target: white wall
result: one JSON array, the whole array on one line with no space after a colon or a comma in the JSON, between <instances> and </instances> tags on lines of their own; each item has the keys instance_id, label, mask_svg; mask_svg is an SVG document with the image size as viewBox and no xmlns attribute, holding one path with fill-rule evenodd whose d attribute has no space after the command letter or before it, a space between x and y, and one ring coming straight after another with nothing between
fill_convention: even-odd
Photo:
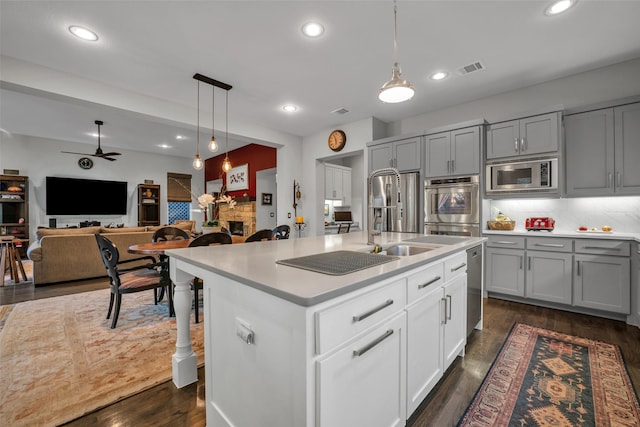
<instances>
[{"instance_id":1,"label":"white wall","mask_svg":"<svg viewBox=\"0 0 640 427\"><path fill-rule=\"evenodd\" d=\"M143 183L145 179L153 180L155 184L161 185L161 223L166 223L168 216L167 210L166 191L167 172L192 174L192 189L195 194L201 194L204 190L203 182L204 178L203 171L193 170L191 159L130 151L119 150L123 155L113 162L93 157L94 165L91 170L83 170L76 164L81 155L64 154L60 151L85 152L92 152L92 146L20 135L3 135L0 139L0 171L4 169L18 169L21 175L29 176L29 223L33 240L38 226L48 226L49 217L45 213L45 176L51 176L122 181L128 181L128 214L124 216L56 216L57 226L76 225L83 220L97 220L105 224L112 223L123 223L127 226L137 226L137 185ZM199 224L204 219L196 202L192 202L192 216Z\"/></svg>"},{"instance_id":2,"label":"white wall","mask_svg":"<svg viewBox=\"0 0 640 427\"><path fill-rule=\"evenodd\" d=\"M276 178L277 168L256 171L256 230L265 229L272 229L276 227L277 198L277 187ZM271 205L262 205L262 193L267 193L272 194Z\"/></svg>"}]
</instances>

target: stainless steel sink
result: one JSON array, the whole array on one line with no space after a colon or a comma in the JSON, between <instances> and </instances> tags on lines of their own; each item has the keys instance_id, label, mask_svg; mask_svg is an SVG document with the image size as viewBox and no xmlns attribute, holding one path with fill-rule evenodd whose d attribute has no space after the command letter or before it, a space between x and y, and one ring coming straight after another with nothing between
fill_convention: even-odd
<instances>
[{"instance_id":1,"label":"stainless steel sink","mask_svg":"<svg viewBox=\"0 0 640 427\"><path fill-rule=\"evenodd\" d=\"M420 254L434 249L436 248L421 246L417 246L402 244L398 244L385 248L383 250L387 255L398 256L410 256Z\"/></svg>"}]
</instances>

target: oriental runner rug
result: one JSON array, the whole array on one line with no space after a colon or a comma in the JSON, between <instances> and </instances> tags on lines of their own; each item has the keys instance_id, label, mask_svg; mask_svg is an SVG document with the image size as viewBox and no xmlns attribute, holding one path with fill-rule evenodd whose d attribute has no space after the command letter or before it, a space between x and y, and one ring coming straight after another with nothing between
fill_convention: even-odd
<instances>
[{"instance_id":1,"label":"oriental runner rug","mask_svg":"<svg viewBox=\"0 0 640 427\"><path fill-rule=\"evenodd\" d=\"M0 426L55 426L172 379L172 356L175 351L177 330L175 318L169 318L166 303L153 305L153 291L124 295L117 327L110 330L111 321L105 319L109 301L109 289L94 291L0 306ZM203 323L194 324L192 312L191 323L191 335L199 366L204 363Z\"/></svg>"},{"instance_id":2,"label":"oriental runner rug","mask_svg":"<svg viewBox=\"0 0 640 427\"><path fill-rule=\"evenodd\" d=\"M610 426L625 427L640 426L640 406L618 346L521 324L515 324L492 366L458 426L559 426Z\"/></svg>"}]
</instances>

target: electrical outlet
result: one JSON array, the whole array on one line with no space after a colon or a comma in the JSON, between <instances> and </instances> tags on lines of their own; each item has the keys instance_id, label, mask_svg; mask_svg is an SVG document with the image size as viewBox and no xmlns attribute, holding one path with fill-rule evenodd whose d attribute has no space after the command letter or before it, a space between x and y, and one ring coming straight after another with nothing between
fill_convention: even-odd
<instances>
[{"instance_id":1,"label":"electrical outlet","mask_svg":"<svg viewBox=\"0 0 640 427\"><path fill-rule=\"evenodd\" d=\"M289 220L291 218L291 214L289 211L288 216Z\"/></svg>"}]
</instances>

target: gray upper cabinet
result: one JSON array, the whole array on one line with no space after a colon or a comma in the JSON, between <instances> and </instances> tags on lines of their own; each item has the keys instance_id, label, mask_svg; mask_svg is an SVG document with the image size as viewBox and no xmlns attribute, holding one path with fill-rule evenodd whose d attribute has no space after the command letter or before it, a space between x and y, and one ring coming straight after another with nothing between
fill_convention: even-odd
<instances>
[{"instance_id":1,"label":"gray upper cabinet","mask_svg":"<svg viewBox=\"0 0 640 427\"><path fill-rule=\"evenodd\" d=\"M640 102L628 105L585 112L566 116L564 121L566 150L566 192L568 196L602 196L618 194L640 194L640 170L637 166L640 161Z\"/></svg>"},{"instance_id":2,"label":"gray upper cabinet","mask_svg":"<svg viewBox=\"0 0 640 427\"><path fill-rule=\"evenodd\" d=\"M425 167L426 177L436 177L456 175L474 175L480 173L480 126L475 126L469 128L461 129L433 134L425 136Z\"/></svg>"},{"instance_id":3,"label":"gray upper cabinet","mask_svg":"<svg viewBox=\"0 0 640 427\"><path fill-rule=\"evenodd\" d=\"M519 156L527 156L547 153L551 154L558 151L560 146L559 120L560 112L551 113L498 123L492 124L487 127L487 159L495 159Z\"/></svg>"},{"instance_id":4,"label":"gray upper cabinet","mask_svg":"<svg viewBox=\"0 0 640 427\"><path fill-rule=\"evenodd\" d=\"M394 167L400 171L413 171L420 170L421 166L420 161L421 157L420 148L421 137L415 137L413 138L403 139L376 145L369 146L369 167L370 171L383 168Z\"/></svg>"}]
</instances>

